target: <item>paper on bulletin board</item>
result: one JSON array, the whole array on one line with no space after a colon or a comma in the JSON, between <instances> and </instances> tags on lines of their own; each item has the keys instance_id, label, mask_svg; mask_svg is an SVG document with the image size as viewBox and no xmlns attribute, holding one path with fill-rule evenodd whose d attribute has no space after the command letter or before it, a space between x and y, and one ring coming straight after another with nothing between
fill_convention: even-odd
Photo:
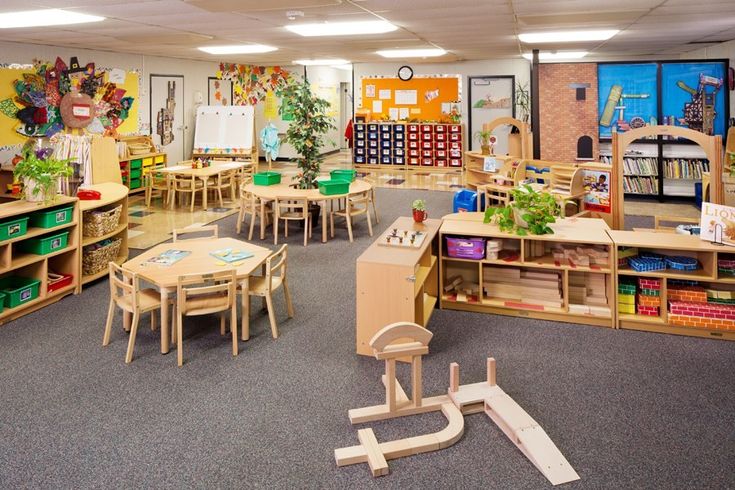
<instances>
[{"instance_id":1,"label":"paper on bulletin board","mask_svg":"<svg viewBox=\"0 0 735 490\"><path fill-rule=\"evenodd\" d=\"M389 89L383 89L379 90L379 99L386 100L390 100L391 98L391 90Z\"/></svg>"},{"instance_id":2,"label":"paper on bulletin board","mask_svg":"<svg viewBox=\"0 0 735 490\"><path fill-rule=\"evenodd\" d=\"M383 109L382 108L382 101L380 100L374 100L372 103L372 112L375 113L382 113Z\"/></svg>"},{"instance_id":3,"label":"paper on bulletin board","mask_svg":"<svg viewBox=\"0 0 735 490\"><path fill-rule=\"evenodd\" d=\"M370 98L374 98L375 96L375 92L376 88L375 85L370 84L365 86L365 96Z\"/></svg>"},{"instance_id":4,"label":"paper on bulletin board","mask_svg":"<svg viewBox=\"0 0 735 490\"><path fill-rule=\"evenodd\" d=\"M410 108L410 114L416 115L421 114L421 108Z\"/></svg>"},{"instance_id":5,"label":"paper on bulletin board","mask_svg":"<svg viewBox=\"0 0 735 490\"><path fill-rule=\"evenodd\" d=\"M399 105L417 105L417 90L395 90L395 103Z\"/></svg>"},{"instance_id":6,"label":"paper on bulletin board","mask_svg":"<svg viewBox=\"0 0 735 490\"><path fill-rule=\"evenodd\" d=\"M125 90L125 96L133 97L134 101L128 113L128 116L117 129L117 132L122 135L138 134L139 130L139 126L138 124L140 99L139 86L140 76L138 73L130 71L131 72L126 72L125 81L124 83L118 83L118 88L121 88Z\"/></svg>"},{"instance_id":7,"label":"paper on bulletin board","mask_svg":"<svg viewBox=\"0 0 735 490\"><path fill-rule=\"evenodd\" d=\"M121 84L125 84L126 74L125 70L117 68L112 68L108 73L108 80L110 83Z\"/></svg>"},{"instance_id":8,"label":"paper on bulletin board","mask_svg":"<svg viewBox=\"0 0 735 490\"><path fill-rule=\"evenodd\" d=\"M398 108L389 108L389 119L393 121L395 121L399 120L399 112Z\"/></svg>"},{"instance_id":9,"label":"paper on bulletin board","mask_svg":"<svg viewBox=\"0 0 735 490\"><path fill-rule=\"evenodd\" d=\"M399 117L398 115L399 120L406 119L409 117L409 109L407 108L399 108Z\"/></svg>"},{"instance_id":10,"label":"paper on bulletin board","mask_svg":"<svg viewBox=\"0 0 735 490\"><path fill-rule=\"evenodd\" d=\"M266 93L264 103L264 117L268 120L273 120L278 118L278 103L277 98L273 90L268 90Z\"/></svg>"}]
</instances>

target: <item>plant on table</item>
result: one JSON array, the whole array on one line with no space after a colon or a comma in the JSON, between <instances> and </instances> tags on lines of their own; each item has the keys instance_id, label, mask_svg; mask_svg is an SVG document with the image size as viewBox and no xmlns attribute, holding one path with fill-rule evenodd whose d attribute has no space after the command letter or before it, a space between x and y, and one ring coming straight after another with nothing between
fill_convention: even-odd
<instances>
[{"instance_id":1,"label":"plant on table","mask_svg":"<svg viewBox=\"0 0 735 490\"><path fill-rule=\"evenodd\" d=\"M289 108L289 112L293 117L286 132L285 141L293 146L300 156L293 161L298 164L299 172L294 178L297 182L297 187L301 189L310 189L318 187L317 178L320 172L320 167L323 160L322 149L327 141L324 136L328 131L336 129L332 118L326 115L330 103L314 94L307 80L290 84L282 93L283 102L278 110L282 116L284 107Z\"/></svg>"},{"instance_id":2,"label":"plant on table","mask_svg":"<svg viewBox=\"0 0 735 490\"><path fill-rule=\"evenodd\" d=\"M29 201L49 203L55 201L59 179L73 175L72 159L57 159L52 156L53 148L35 148L28 144L22 151L20 158L15 165L13 172L15 181L23 182L22 197Z\"/></svg>"},{"instance_id":3,"label":"plant on table","mask_svg":"<svg viewBox=\"0 0 735 490\"><path fill-rule=\"evenodd\" d=\"M512 201L504 207L488 207L485 212L484 222L497 224L501 231L514 232L522 237L528 234L541 235L554 233L549 224L554 223L557 217L561 216L561 207L555 196L548 192L543 191L537 192L529 184L510 190Z\"/></svg>"},{"instance_id":4,"label":"plant on table","mask_svg":"<svg viewBox=\"0 0 735 490\"><path fill-rule=\"evenodd\" d=\"M475 132L475 137L481 144L481 150L483 155L490 155L492 152L492 148L497 140L495 136L492 133L492 131L481 130Z\"/></svg>"},{"instance_id":5,"label":"plant on table","mask_svg":"<svg viewBox=\"0 0 735 490\"><path fill-rule=\"evenodd\" d=\"M428 216L426 209L426 204L425 200L421 199L415 199L412 204L412 211L413 217L415 222L420 223L426 220Z\"/></svg>"}]
</instances>

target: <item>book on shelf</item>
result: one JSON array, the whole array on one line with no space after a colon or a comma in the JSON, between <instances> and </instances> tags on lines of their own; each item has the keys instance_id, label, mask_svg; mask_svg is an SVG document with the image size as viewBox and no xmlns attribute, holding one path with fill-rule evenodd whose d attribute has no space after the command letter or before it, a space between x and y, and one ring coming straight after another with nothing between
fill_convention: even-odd
<instances>
[{"instance_id":1,"label":"book on shelf","mask_svg":"<svg viewBox=\"0 0 735 490\"><path fill-rule=\"evenodd\" d=\"M658 178L654 176L624 176L623 181L625 193L642 194L650 194L654 195L658 194Z\"/></svg>"},{"instance_id":2,"label":"book on shelf","mask_svg":"<svg viewBox=\"0 0 735 490\"><path fill-rule=\"evenodd\" d=\"M709 161L705 159L668 158L665 158L663 163L664 177L668 179L690 179L701 180L703 172L709 172Z\"/></svg>"},{"instance_id":3,"label":"book on shelf","mask_svg":"<svg viewBox=\"0 0 735 490\"><path fill-rule=\"evenodd\" d=\"M624 158L623 162L624 166L624 175L630 175L653 176L658 175L658 159L654 157L638 157L634 158Z\"/></svg>"}]
</instances>

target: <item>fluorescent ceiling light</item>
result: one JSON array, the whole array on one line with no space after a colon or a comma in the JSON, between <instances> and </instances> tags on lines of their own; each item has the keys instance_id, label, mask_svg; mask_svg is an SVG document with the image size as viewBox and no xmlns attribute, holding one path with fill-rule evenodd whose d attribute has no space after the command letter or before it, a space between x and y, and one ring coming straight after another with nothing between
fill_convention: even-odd
<instances>
[{"instance_id":1,"label":"fluorescent ceiling light","mask_svg":"<svg viewBox=\"0 0 735 490\"><path fill-rule=\"evenodd\" d=\"M558 52L539 52L539 60L549 60L572 59L579 59L584 57L589 53L586 51L562 51ZM525 53L521 56L529 61L533 59L532 53Z\"/></svg>"},{"instance_id":2,"label":"fluorescent ceiling light","mask_svg":"<svg viewBox=\"0 0 735 490\"><path fill-rule=\"evenodd\" d=\"M0 28L18 28L44 26L65 25L94 22L105 20L105 17L84 14L72 11L68 11L59 9L44 9L37 10L10 12L0 13Z\"/></svg>"},{"instance_id":3,"label":"fluorescent ceiling light","mask_svg":"<svg viewBox=\"0 0 735 490\"><path fill-rule=\"evenodd\" d=\"M199 50L210 54L220 55L235 54L246 54L265 53L275 51L279 48L258 44L250 44L248 45L231 45L198 47Z\"/></svg>"},{"instance_id":4,"label":"fluorescent ceiling light","mask_svg":"<svg viewBox=\"0 0 735 490\"><path fill-rule=\"evenodd\" d=\"M329 22L309 24L296 24L284 26L286 29L299 35L308 37L323 36L362 35L367 34L377 34L395 31L398 27L382 19L377 21L336 22Z\"/></svg>"},{"instance_id":5,"label":"fluorescent ceiling light","mask_svg":"<svg viewBox=\"0 0 735 490\"><path fill-rule=\"evenodd\" d=\"M298 60L294 60L293 63L306 66L311 66L334 65L342 65L350 63L348 60L340 59L300 59Z\"/></svg>"},{"instance_id":6,"label":"fluorescent ceiling light","mask_svg":"<svg viewBox=\"0 0 735 490\"><path fill-rule=\"evenodd\" d=\"M590 30L586 31L571 31L549 32L527 33L518 35L519 40L525 43L547 43L564 42L587 41L600 41L609 39L618 33L620 30Z\"/></svg>"},{"instance_id":7,"label":"fluorescent ceiling light","mask_svg":"<svg viewBox=\"0 0 735 490\"><path fill-rule=\"evenodd\" d=\"M431 48L429 49L406 49L386 50L382 50L375 52L379 55L388 58L393 58L432 57L442 56L447 53L445 50L440 48Z\"/></svg>"}]
</instances>

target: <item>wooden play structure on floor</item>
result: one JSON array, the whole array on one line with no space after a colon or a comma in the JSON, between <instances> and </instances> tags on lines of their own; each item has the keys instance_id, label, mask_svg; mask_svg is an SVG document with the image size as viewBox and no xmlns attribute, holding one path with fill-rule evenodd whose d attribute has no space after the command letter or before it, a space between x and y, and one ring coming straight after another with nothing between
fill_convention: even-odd
<instances>
[{"instance_id":1,"label":"wooden play structure on floor","mask_svg":"<svg viewBox=\"0 0 735 490\"><path fill-rule=\"evenodd\" d=\"M350 410L348 414L351 423L356 424L432 412L441 411L448 420L448 425L440 432L380 443L371 428L360 429L358 433L359 445L334 450L337 466L367 463L374 477L389 474L388 460L447 448L458 442L464 432L464 415L486 413L521 451L552 484L556 485L578 480L578 475L538 423L496 384L496 359L487 358L487 381L465 385L459 384L459 366L455 363L450 364L450 383L447 395L422 398L422 356L428 353L428 346L433 334L415 323L401 322L386 326L374 335L370 342L375 358L385 361L386 370L382 380L386 390L386 404ZM395 363L398 358L402 360L411 359L411 399L409 399L395 376Z\"/></svg>"}]
</instances>

